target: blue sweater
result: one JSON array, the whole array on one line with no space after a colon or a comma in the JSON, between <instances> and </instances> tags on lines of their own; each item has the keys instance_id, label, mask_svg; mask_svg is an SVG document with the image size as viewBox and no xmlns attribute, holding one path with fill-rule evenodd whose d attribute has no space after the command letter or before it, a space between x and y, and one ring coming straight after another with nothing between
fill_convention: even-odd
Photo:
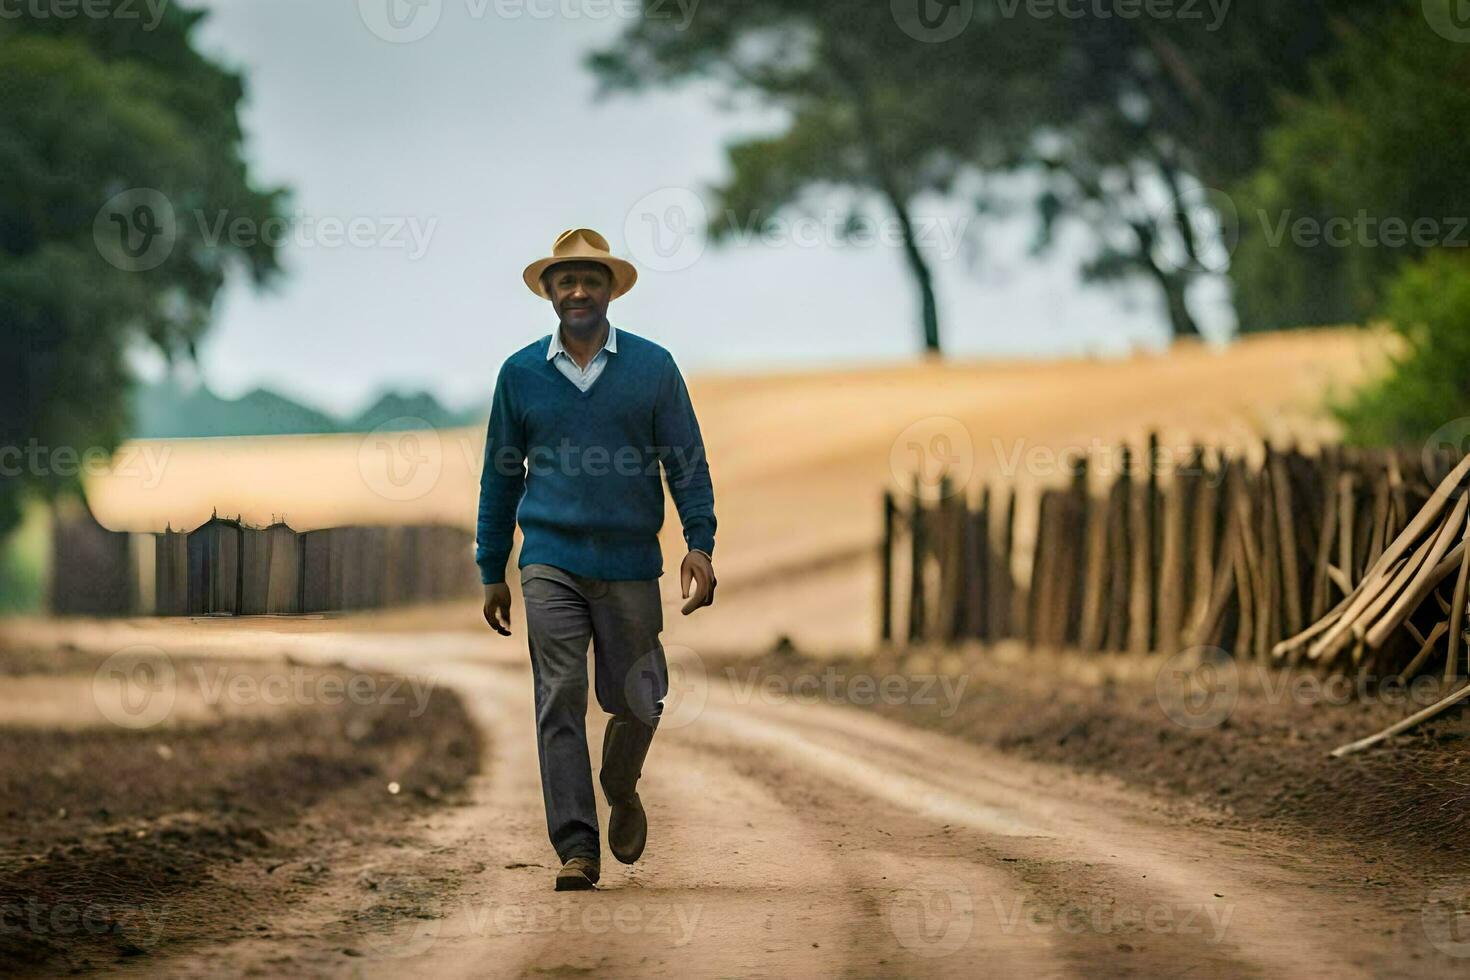
<instances>
[{"instance_id":1,"label":"blue sweater","mask_svg":"<svg viewBox=\"0 0 1470 980\"><path fill-rule=\"evenodd\" d=\"M586 577L614 580L649 579L662 575L662 557L657 537L666 512L659 466L665 471L689 548L713 553L715 526L712 487L698 423L683 379L670 353L658 344L619 329L617 354L611 354L598 381L583 393L547 359L550 334L512 354L503 365L497 380L487 434L477 527L476 559L484 584L502 583L517 520L524 534L519 564L546 563Z\"/></svg>"}]
</instances>

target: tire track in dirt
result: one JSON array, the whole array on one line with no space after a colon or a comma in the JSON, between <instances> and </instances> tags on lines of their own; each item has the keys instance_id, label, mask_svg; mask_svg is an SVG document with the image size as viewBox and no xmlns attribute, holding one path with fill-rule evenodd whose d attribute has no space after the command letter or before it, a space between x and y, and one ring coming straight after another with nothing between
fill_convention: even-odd
<instances>
[{"instance_id":1,"label":"tire track in dirt","mask_svg":"<svg viewBox=\"0 0 1470 980\"><path fill-rule=\"evenodd\" d=\"M1080 903L1100 909L1124 904L1144 916L1152 909L1167 910L1172 929L1157 929L1179 953L1169 972L1235 960L1229 975L1258 971L1270 975L1365 976L1385 968L1383 953L1353 920L1373 913L1363 897L1321 894L1307 864L1284 842L1163 820L1146 799L1089 777L1030 762L1018 761L854 711L818 706L735 704L728 693L713 689L704 717L743 743L795 761L794 766L902 809L960 824L987 836L992 854L1004 850L1025 873L1003 896L1055 912L1079 905L1071 890L1072 876L1085 869L1076 884L1082 890L1090 879L1100 896ZM1215 939L1203 958L1184 933L1185 920ZM1033 833L997 837L998 828L1029 826ZM1057 926L1051 934L1071 940L1089 930L1070 933ZM884 789L880 775L892 773L892 787ZM1006 919L1000 904L984 911Z\"/></svg>"}]
</instances>

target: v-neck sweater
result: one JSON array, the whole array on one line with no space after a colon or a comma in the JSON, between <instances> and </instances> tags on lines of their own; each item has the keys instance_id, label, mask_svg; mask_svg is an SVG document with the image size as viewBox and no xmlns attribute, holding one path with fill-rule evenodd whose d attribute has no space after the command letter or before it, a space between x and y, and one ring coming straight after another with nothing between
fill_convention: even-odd
<instances>
[{"instance_id":1,"label":"v-neck sweater","mask_svg":"<svg viewBox=\"0 0 1470 980\"><path fill-rule=\"evenodd\" d=\"M670 353L658 344L620 329L618 354L610 358L596 382L583 392L548 360L549 334L507 358L497 378L487 433L476 535L476 559L484 584L503 582L517 522L524 535L518 565L546 563L585 577L612 580L652 579L663 574L658 536L665 514L662 467L679 515L688 548L713 553L716 524L712 488L701 434L685 382Z\"/></svg>"}]
</instances>

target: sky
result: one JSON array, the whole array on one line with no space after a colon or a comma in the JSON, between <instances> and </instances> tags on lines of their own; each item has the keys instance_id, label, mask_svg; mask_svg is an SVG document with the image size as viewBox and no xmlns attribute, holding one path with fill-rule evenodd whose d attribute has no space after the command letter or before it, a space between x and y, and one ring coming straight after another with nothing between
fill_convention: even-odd
<instances>
[{"instance_id":1,"label":"sky","mask_svg":"<svg viewBox=\"0 0 1470 980\"><path fill-rule=\"evenodd\" d=\"M724 178L726 143L780 128L778 114L722 109L708 84L599 100L584 56L615 41L625 26L622 0L416 0L194 0L212 11L198 37L203 50L246 75L247 156L259 183L289 185L295 228L281 251L287 274L266 292L232 281L221 297L216 324L200 348L203 380L226 397L263 385L338 413L354 412L385 389L430 390L454 407L486 402L501 360L556 325L550 306L523 286L520 271L569 227L594 227L641 270L638 285L609 308L611 322L669 347L686 373L811 368L909 359L919 351L918 298L882 208L866 242L844 245L833 230L845 211L822 205L768 237L708 248L700 232L711 187ZM945 349L956 357L1123 353L1135 345L1158 345L1165 335L1156 297L1144 287L1083 287L1076 274L1079 246L1071 241L1045 261L1029 256L1030 216L980 217L962 203L933 200L917 208L934 272Z\"/></svg>"}]
</instances>

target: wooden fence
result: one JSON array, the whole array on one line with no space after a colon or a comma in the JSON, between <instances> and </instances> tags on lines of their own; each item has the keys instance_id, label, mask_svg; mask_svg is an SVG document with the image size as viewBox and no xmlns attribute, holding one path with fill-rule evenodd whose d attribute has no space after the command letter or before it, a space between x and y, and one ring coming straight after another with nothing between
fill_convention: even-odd
<instances>
[{"instance_id":1,"label":"wooden fence","mask_svg":"<svg viewBox=\"0 0 1470 980\"><path fill-rule=\"evenodd\" d=\"M447 526L337 527L299 533L282 523L261 529L217 516L190 532L167 530L153 535L107 531L82 504L58 513L54 526L50 610L62 615L276 615L376 608L476 594L480 586L469 531Z\"/></svg>"},{"instance_id":2,"label":"wooden fence","mask_svg":"<svg viewBox=\"0 0 1470 980\"><path fill-rule=\"evenodd\" d=\"M904 638L911 642L1018 639L1036 645L1095 651L1172 652L1186 646L1211 645L1264 661L1276 643L1321 618L1357 585L1385 548L1413 517L1456 462L1456 456L1330 447L1314 455L1262 445L1247 456L1228 456L1197 445L1161 467L1158 437L1150 435L1146 456L1122 445L1112 456L1116 472L1090 473L1094 459L1079 459L1066 486L1040 490L1029 556L1017 554L1016 492L986 485L973 501L944 483L927 494L918 483L903 507L890 492L883 500L881 640L896 640L896 621L907 614ZM1419 649L1413 620L1389 660ZM1030 569L1024 579L1014 571L1028 556Z\"/></svg>"}]
</instances>

